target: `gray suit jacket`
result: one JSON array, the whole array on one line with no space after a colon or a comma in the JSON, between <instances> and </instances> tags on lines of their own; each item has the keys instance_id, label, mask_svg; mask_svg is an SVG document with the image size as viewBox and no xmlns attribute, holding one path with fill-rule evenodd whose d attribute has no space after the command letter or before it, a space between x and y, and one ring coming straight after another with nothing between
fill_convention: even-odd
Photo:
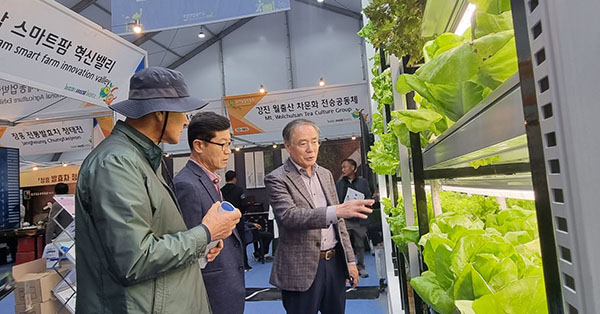
<instances>
[{"instance_id":1,"label":"gray suit jacket","mask_svg":"<svg viewBox=\"0 0 600 314\"><path fill-rule=\"evenodd\" d=\"M279 242L270 279L270 283L283 290L298 291L305 291L309 289L315 278L319 262L319 256L321 240L321 229L328 227L326 223L326 207L315 208L314 203L297 169L289 159L285 163L265 177L265 182L271 205L279 227ZM338 219L338 223L334 227L340 244L337 256L345 256L346 266L345 272L348 278L348 263L354 263L355 259L348 234L343 219ZM335 183L329 170L316 166L316 173L322 186L328 205L338 205Z\"/></svg>"},{"instance_id":2,"label":"gray suit jacket","mask_svg":"<svg viewBox=\"0 0 600 314\"><path fill-rule=\"evenodd\" d=\"M213 262L209 262L206 267L201 270L213 314L242 314L244 310L245 294L245 280L243 264L243 245L237 232L234 228L233 234L224 240L224 248ZM223 200L214 185L202 168L190 160L174 179L175 190L185 223L189 229L202 223L203 217L214 203Z\"/></svg>"}]
</instances>

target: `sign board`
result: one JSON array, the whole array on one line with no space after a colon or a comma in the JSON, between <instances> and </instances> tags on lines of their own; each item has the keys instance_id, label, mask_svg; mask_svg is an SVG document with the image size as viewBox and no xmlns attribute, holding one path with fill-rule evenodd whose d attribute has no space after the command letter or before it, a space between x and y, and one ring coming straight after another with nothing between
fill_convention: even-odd
<instances>
[{"instance_id":1,"label":"sign board","mask_svg":"<svg viewBox=\"0 0 600 314\"><path fill-rule=\"evenodd\" d=\"M111 2L112 28L113 32L119 34L132 33L133 22L140 22L145 32L212 23L289 10L290 6L290 0L223 0L219 1L159 0L120 0Z\"/></svg>"},{"instance_id":2,"label":"sign board","mask_svg":"<svg viewBox=\"0 0 600 314\"><path fill-rule=\"evenodd\" d=\"M111 32L104 29L55 1L31 0L26 1L14 0L0 0L0 59L2 63L0 78L13 82L30 86L85 102L106 106L114 101L128 99L129 78L136 70L146 66L146 52L140 48Z\"/></svg>"},{"instance_id":3,"label":"sign board","mask_svg":"<svg viewBox=\"0 0 600 314\"><path fill-rule=\"evenodd\" d=\"M19 179L19 150L12 148L4 148L0 147L0 230L9 229L15 229L20 227L20 202Z\"/></svg>"},{"instance_id":4,"label":"sign board","mask_svg":"<svg viewBox=\"0 0 600 314\"><path fill-rule=\"evenodd\" d=\"M348 124L356 124L361 116L369 112L370 100L367 83L340 85L325 87L298 89L261 94L260 93L225 97L224 100L235 136L271 132L279 132L292 120L300 118L311 120L321 127Z\"/></svg>"},{"instance_id":5,"label":"sign board","mask_svg":"<svg viewBox=\"0 0 600 314\"><path fill-rule=\"evenodd\" d=\"M84 120L75 120L60 122L38 124L20 125L14 127L0 128L0 146L20 148L21 155L36 155L41 154L72 151L82 149L91 148L92 144L91 140L92 136L92 119L86 119Z\"/></svg>"},{"instance_id":6,"label":"sign board","mask_svg":"<svg viewBox=\"0 0 600 314\"><path fill-rule=\"evenodd\" d=\"M55 186L58 183L72 184L77 182L78 174L81 165L69 165L67 166L59 166L48 168L43 168L36 171L25 171L20 173L20 188L49 185Z\"/></svg>"},{"instance_id":7,"label":"sign board","mask_svg":"<svg viewBox=\"0 0 600 314\"><path fill-rule=\"evenodd\" d=\"M19 117L22 113L32 112L39 108L43 108L50 105L54 102L61 100L63 96L56 94L47 92L33 87L7 81L0 80L0 108L2 108L2 119L13 120Z\"/></svg>"}]
</instances>

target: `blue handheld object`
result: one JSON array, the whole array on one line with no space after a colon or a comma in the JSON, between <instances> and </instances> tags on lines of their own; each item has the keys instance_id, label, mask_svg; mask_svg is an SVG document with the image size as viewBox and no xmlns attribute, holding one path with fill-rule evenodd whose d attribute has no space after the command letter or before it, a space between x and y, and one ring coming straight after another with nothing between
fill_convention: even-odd
<instances>
[{"instance_id":1,"label":"blue handheld object","mask_svg":"<svg viewBox=\"0 0 600 314\"><path fill-rule=\"evenodd\" d=\"M222 207L220 208L226 211L234 211L235 209L235 207L230 203L226 201L223 201L220 206Z\"/></svg>"}]
</instances>

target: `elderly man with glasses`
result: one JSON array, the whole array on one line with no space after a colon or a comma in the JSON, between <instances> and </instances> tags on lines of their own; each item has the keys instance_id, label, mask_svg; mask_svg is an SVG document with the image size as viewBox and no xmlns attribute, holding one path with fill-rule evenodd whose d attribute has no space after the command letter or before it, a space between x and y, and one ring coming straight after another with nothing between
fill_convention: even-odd
<instances>
[{"instance_id":1,"label":"elderly man with glasses","mask_svg":"<svg viewBox=\"0 0 600 314\"><path fill-rule=\"evenodd\" d=\"M188 127L188 141L191 151L190 160L174 179L176 194L183 214L184 220L189 229L201 223L203 218L214 203L223 201L219 185L221 179L215 171L226 167L231 151L230 121L224 117L211 112L200 112L193 116ZM245 294L244 268L243 253L244 245L238 232L233 229L233 234L219 243L217 247L222 249L219 255L202 270L203 277L213 314L242 314L244 310Z\"/></svg>"}]
</instances>

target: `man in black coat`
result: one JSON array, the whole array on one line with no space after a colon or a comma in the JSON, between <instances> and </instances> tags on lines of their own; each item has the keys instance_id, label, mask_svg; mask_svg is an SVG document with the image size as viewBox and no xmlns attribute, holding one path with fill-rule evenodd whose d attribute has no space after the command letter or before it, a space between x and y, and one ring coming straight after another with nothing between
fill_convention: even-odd
<instances>
[{"instance_id":1,"label":"man in black coat","mask_svg":"<svg viewBox=\"0 0 600 314\"><path fill-rule=\"evenodd\" d=\"M342 178L336 182L336 188L340 204L344 202L349 188L350 188L364 195L362 199L370 199L372 196L367 179L356 176L357 164L355 160L351 159L344 159L341 164ZM369 276L367 271L365 270L364 259L365 247L364 245L367 234L367 226L368 222L366 219L350 218L345 219L347 231L349 233L353 249L357 259L357 266L360 276L364 278Z\"/></svg>"},{"instance_id":2,"label":"man in black coat","mask_svg":"<svg viewBox=\"0 0 600 314\"><path fill-rule=\"evenodd\" d=\"M225 176L226 184L221 188L221 192L223 196L223 199L231 203L240 210L243 215L247 212L247 201L244 192L243 188L237 186L237 176L236 172L231 170L226 172ZM236 229L242 240L244 247L243 255L244 259L244 267L246 271L252 268L248 263L248 259L245 250L245 245L247 241L245 238L245 229L244 231L245 220L243 216L242 217L236 227Z\"/></svg>"}]
</instances>

